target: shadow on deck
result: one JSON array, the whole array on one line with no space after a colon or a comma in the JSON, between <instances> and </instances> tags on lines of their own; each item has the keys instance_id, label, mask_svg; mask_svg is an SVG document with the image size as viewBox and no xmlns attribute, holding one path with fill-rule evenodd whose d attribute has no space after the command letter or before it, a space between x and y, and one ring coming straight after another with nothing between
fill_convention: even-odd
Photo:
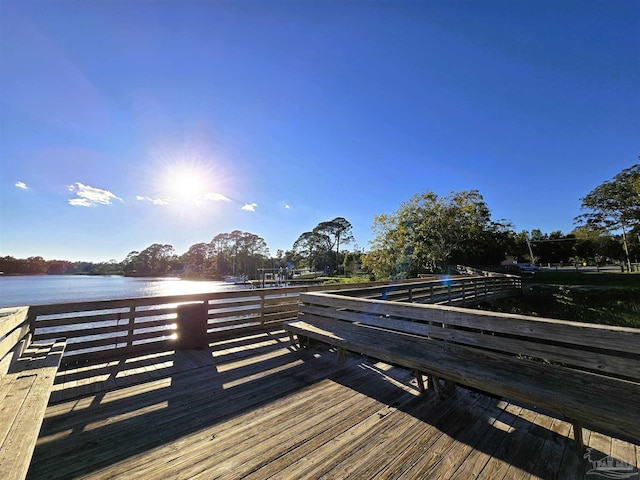
<instances>
[{"instance_id":1,"label":"shadow on deck","mask_svg":"<svg viewBox=\"0 0 640 480\"><path fill-rule=\"evenodd\" d=\"M559 478L597 478L589 461L609 456L632 467L627 478L638 478L640 447L585 430L585 444L592 448L590 459L583 459L575 450L569 424L504 401L458 387L456 396L440 402L431 391L420 396L409 372L353 355L345 364L337 364L335 353L322 346L301 351L292 350L283 331L277 331L213 343L208 350L173 352L107 363L89 368L69 368L59 372L55 390L43 424L28 478L287 478Z\"/></svg>"}]
</instances>

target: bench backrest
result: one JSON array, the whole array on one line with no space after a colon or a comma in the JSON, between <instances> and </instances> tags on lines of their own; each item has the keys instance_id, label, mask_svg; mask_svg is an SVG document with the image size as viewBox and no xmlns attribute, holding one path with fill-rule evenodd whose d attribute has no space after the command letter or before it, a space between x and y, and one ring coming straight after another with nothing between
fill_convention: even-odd
<instances>
[{"instance_id":1,"label":"bench backrest","mask_svg":"<svg viewBox=\"0 0 640 480\"><path fill-rule=\"evenodd\" d=\"M640 382L640 329L610 326L472 310L445 306L393 302L359 298L353 298L327 293L300 294L300 319L318 322L350 322L369 328L390 330L484 350L516 359L529 359L540 362L556 364L568 368L593 372L608 376L636 382Z\"/></svg>"},{"instance_id":2,"label":"bench backrest","mask_svg":"<svg viewBox=\"0 0 640 480\"><path fill-rule=\"evenodd\" d=\"M0 308L0 379L6 374L12 365L30 344L32 338L32 334L28 317L28 307Z\"/></svg>"}]
</instances>

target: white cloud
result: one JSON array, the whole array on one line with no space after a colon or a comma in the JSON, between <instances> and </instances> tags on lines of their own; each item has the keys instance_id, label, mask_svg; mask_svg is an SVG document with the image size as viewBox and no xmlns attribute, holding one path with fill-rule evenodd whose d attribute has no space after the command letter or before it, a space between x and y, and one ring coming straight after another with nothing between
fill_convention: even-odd
<instances>
[{"instance_id":1,"label":"white cloud","mask_svg":"<svg viewBox=\"0 0 640 480\"><path fill-rule=\"evenodd\" d=\"M28 189L27 185L23 182L19 181L14 184L15 186L15 187L26 190L27 189Z\"/></svg>"},{"instance_id":2,"label":"white cloud","mask_svg":"<svg viewBox=\"0 0 640 480\"><path fill-rule=\"evenodd\" d=\"M205 194L204 197L205 200L219 201L223 201L227 202L231 201L229 198L222 194L218 193L211 192Z\"/></svg>"},{"instance_id":3,"label":"white cloud","mask_svg":"<svg viewBox=\"0 0 640 480\"><path fill-rule=\"evenodd\" d=\"M213 192L202 194L196 194L192 195L188 192L177 197L169 196L152 197L140 195L136 196L136 200L141 201L149 202L156 205L190 204L188 205L200 206L204 205L208 202L217 202L222 201L227 202L231 202L231 199L222 194Z\"/></svg>"},{"instance_id":4,"label":"white cloud","mask_svg":"<svg viewBox=\"0 0 640 480\"><path fill-rule=\"evenodd\" d=\"M289 209L291 208L290 205L285 203L284 206L285 209Z\"/></svg>"},{"instance_id":5,"label":"white cloud","mask_svg":"<svg viewBox=\"0 0 640 480\"><path fill-rule=\"evenodd\" d=\"M143 196L136 196L136 200L149 202L155 205L167 205L170 203L166 200L161 198L154 198Z\"/></svg>"},{"instance_id":6,"label":"white cloud","mask_svg":"<svg viewBox=\"0 0 640 480\"><path fill-rule=\"evenodd\" d=\"M254 212L256 208L259 205L256 203L247 203L240 208L243 210L250 211Z\"/></svg>"},{"instance_id":7,"label":"white cloud","mask_svg":"<svg viewBox=\"0 0 640 480\"><path fill-rule=\"evenodd\" d=\"M68 190L76 195L76 198L68 199L69 205L76 206L91 207L99 205L111 205L113 200L122 200L110 191L88 186L78 182L69 186Z\"/></svg>"}]
</instances>

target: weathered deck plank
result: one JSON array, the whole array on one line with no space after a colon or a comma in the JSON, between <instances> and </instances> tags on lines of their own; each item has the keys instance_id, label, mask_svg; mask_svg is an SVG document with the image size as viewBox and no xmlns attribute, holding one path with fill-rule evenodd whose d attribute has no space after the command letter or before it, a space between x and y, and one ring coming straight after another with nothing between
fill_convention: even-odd
<instances>
[{"instance_id":1,"label":"weathered deck plank","mask_svg":"<svg viewBox=\"0 0 640 480\"><path fill-rule=\"evenodd\" d=\"M57 388L58 403L49 405L28 478L201 478L205 479L322 478L582 478L591 465L574 451L570 424L460 387L455 396L440 402L430 389L420 397L409 372L351 355L345 364L337 364L334 353L322 346L293 352L283 331L212 343L209 350L178 352L136 358L126 362L106 362L95 368L79 367L62 370ZM638 467L640 447L585 430L584 440L600 457L607 454Z\"/></svg>"},{"instance_id":2,"label":"weathered deck plank","mask_svg":"<svg viewBox=\"0 0 640 480\"><path fill-rule=\"evenodd\" d=\"M471 398L478 400L469 404L469 409L461 409L454 422L447 418L438 424L434 424L434 428L440 428L444 433L432 442L422 440L422 445L420 449L410 449L409 461L401 462L396 462L396 471L382 471L377 474L377 478L388 478L399 477L412 478L439 477L435 472L441 470L445 476L450 474L455 468L468 454L463 447L477 435L481 435L490 423L481 421L496 402L492 398L473 393ZM456 398L456 405L459 409L460 399ZM466 392L461 390L461 394Z\"/></svg>"}]
</instances>

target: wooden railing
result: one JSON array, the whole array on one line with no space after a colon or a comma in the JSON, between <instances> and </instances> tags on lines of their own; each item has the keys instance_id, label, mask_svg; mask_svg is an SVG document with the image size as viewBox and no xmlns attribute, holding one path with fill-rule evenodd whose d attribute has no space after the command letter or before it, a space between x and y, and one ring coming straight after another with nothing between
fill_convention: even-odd
<instances>
[{"instance_id":1,"label":"wooden railing","mask_svg":"<svg viewBox=\"0 0 640 480\"><path fill-rule=\"evenodd\" d=\"M194 348L192 343L181 343L185 336L196 335L196 343L205 345L215 338L233 337L245 333L276 328L285 321L296 318L298 311L298 301L300 292L333 291L349 296L400 301L463 305L483 299L511 293L520 288L519 277L500 276L496 277L460 277L413 280L391 284L378 282L354 284L289 287L182 295L42 305L30 306L29 311L30 328L36 341L66 338L67 342L63 364L85 362L113 358L128 358L152 351L165 351L180 348Z\"/></svg>"},{"instance_id":2,"label":"wooden railing","mask_svg":"<svg viewBox=\"0 0 640 480\"><path fill-rule=\"evenodd\" d=\"M373 286L362 288L340 290L339 294L353 297L375 299L402 302L440 304L463 306L493 299L512 294L521 289L521 280L518 276L498 274L494 276L462 277L443 277L437 280L419 281L405 281L401 283Z\"/></svg>"},{"instance_id":3,"label":"wooden railing","mask_svg":"<svg viewBox=\"0 0 640 480\"><path fill-rule=\"evenodd\" d=\"M0 308L0 379L8 372L11 365L23 352L29 345L31 341L31 333L29 327L27 307Z\"/></svg>"},{"instance_id":4,"label":"wooden railing","mask_svg":"<svg viewBox=\"0 0 640 480\"><path fill-rule=\"evenodd\" d=\"M113 358L126 358L151 351L164 351L179 348L177 331L180 323L180 310L183 305L201 305L204 312L206 337L205 342L214 338L231 337L254 330L260 330L276 327L286 320L296 317L299 293L310 291L339 290L354 285L324 285L284 288L275 288L167 296L39 305L29 307L30 327L36 341L63 337L68 340L63 364ZM357 285L364 288L376 284L369 282ZM184 323L190 322L190 318L184 318ZM188 324L183 331L190 329Z\"/></svg>"}]
</instances>

